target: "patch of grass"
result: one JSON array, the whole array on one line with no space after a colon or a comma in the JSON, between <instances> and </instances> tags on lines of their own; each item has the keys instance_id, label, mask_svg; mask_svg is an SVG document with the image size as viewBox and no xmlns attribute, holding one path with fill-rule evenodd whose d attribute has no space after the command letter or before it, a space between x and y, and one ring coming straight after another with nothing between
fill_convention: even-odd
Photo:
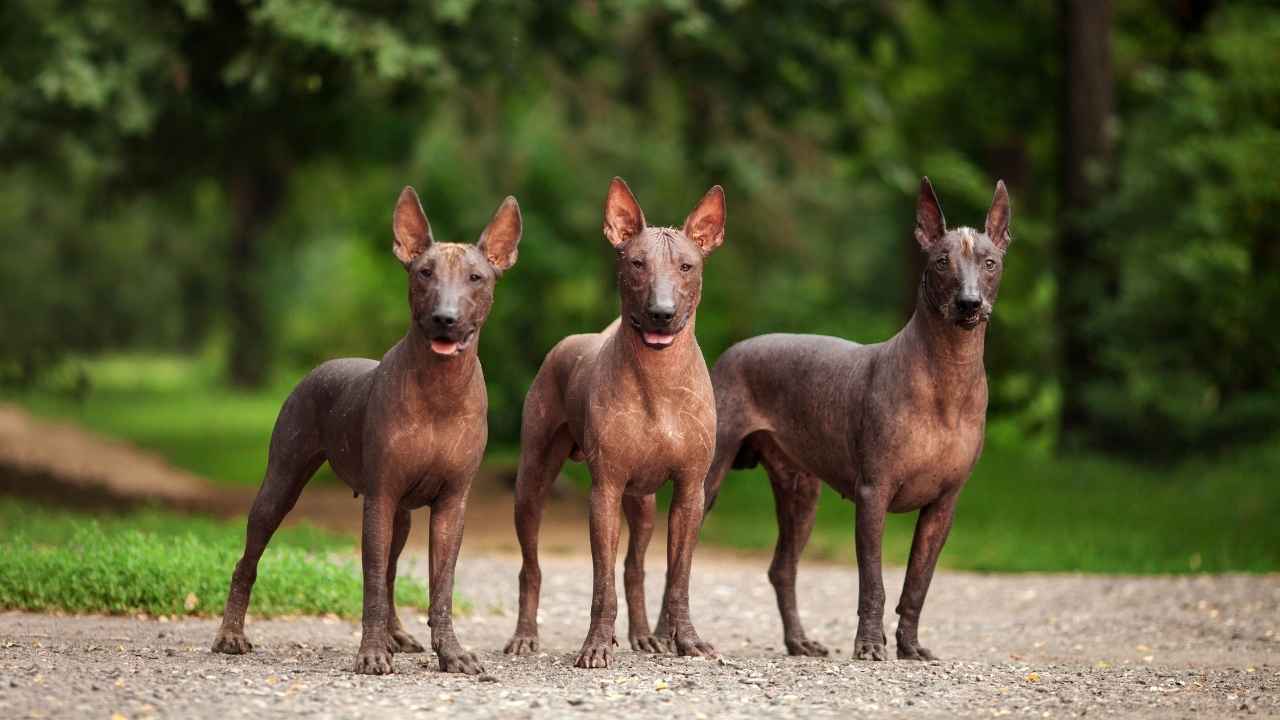
<instances>
[{"instance_id":1,"label":"patch of grass","mask_svg":"<svg viewBox=\"0 0 1280 720\"><path fill-rule=\"evenodd\" d=\"M1280 442L1163 469L1095 456L1037 457L1012 448L989 447L961 496L953 529L939 561L943 567L983 571L1073 571L1109 573L1280 572L1280 490L1273 480L1280 474ZM731 472L702 532L704 541L741 548L772 549L777 535L771 488L762 469ZM810 552L821 557L852 560L854 506L824 486ZM904 565L908 557L916 513L888 517L884 552L885 564Z\"/></svg>"},{"instance_id":2,"label":"patch of grass","mask_svg":"<svg viewBox=\"0 0 1280 720\"><path fill-rule=\"evenodd\" d=\"M254 486L262 482L271 432L281 404L305 372L286 373L265 390L247 392L222 385L216 364L207 360L166 355L127 354L69 361L52 373L40 387L20 392L7 390L4 398L21 404L37 415L74 421L106 436L122 439L163 456L169 462L221 484ZM326 464L312 482L338 482ZM87 379L87 391L75 392L80 373Z\"/></svg>"},{"instance_id":3,"label":"patch of grass","mask_svg":"<svg viewBox=\"0 0 1280 720\"><path fill-rule=\"evenodd\" d=\"M0 500L0 608L164 615L218 615L225 604L231 573L243 549L244 521L224 522L151 510L104 517L51 509L12 499ZM362 607L362 582L353 538L306 527L290 527L277 532L261 561L250 610L258 616L335 613L344 617L359 618ZM397 603L402 607L427 607L426 587L417 578L403 577L397 581ZM468 605L454 601L460 612Z\"/></svg>"}]
</instances>

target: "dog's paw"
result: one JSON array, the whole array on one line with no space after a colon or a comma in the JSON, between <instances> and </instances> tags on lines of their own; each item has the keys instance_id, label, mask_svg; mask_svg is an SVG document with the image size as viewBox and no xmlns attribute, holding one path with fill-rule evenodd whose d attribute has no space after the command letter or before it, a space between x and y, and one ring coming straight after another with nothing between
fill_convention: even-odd
<instances>
[{"instance_id":1,"label":"dog's paw","mask_svg":"<svg viewBox=\"0 0 1280 720\"><path fill-rule=\"evenodd\" d=\"M425 651L424 646L420 643L409 633L401 629L389 630L390 644L393 652L404 653L421 653Z\"/></svg>"},{"instance_id":2,"label":"dog's paw","mask_svg":"<svg viewBox=\"0 0 1280 720\"><path fill-rule=\"evenodd\" d=\"M829 650L822 644L818 642L801 638L797 640L786 640L785 644L789 655L794 656L825 657L829 656Z\"/></svg>"},{"instance_id":3,"label":"dog's paw","mask_svg":"<svg viewBox=\"0 0 1280 720\"><path fill-rule=\"evenodd\" d=\"M932 652L917 643L908 643L898 642L897 655L898 659L903 660L931 661L939 659Z\"/></svg>"},{"instance_id":4,"label":"dog's paw","mask_svg":"<svg viewBox=\"0 0 1280 720\"><path fill-rule=\"evenodd\" d=\"M853 658L861 660L884 661L888 659L885 643L882 641L860 640L855 640L855 645Z\"/></svg>"},{"instance_id":5,"label":"dog's paw","mask_svg":"<svg viewBox=\"0 0 1280 720\"><path fill-rule=\"evenodd\" d=\"M252 651L253 647L246 637L242 632L220 631L219 632L211 648L213 652L235 655L246 654Z\"/></svg>"},{"instance_id":6,"label":"dog's paw","mask_svg":"<svg viewBox=\"0 0 1280 720\"><path fill-rule=\"evenodd\" d=\"M694 633L677 634L674 644L677 654L681 656L714 658L719 657L719 654L710 643L703 641Z\"/></svg>"},{"instance_id":7,"label":"dog's paw","mask_svg":"<svg viewBox=\"0 0 1280 720\"><path fill-rule=\"evenodd\" d=\"M670 652L670 646L654 634L629 636L630 645L633 651L655 654L661 654Z\"/></svg>"},{"instance_id":8,"label":"dog's paw","mask_svg":"<svg viewBox=\"0 0 1280 720\"><path fill-rule=\"evenodd\" d=\"M588 637L575 661L575 667L588 669L595 668L609 668L612 662L612 641L599 641Z\"/></svg>"},{"instance_id":9,"label":"dog's paw","mask_svg":"<svg viewBox=\"0 0 1280 720\"><path fill-rule=\"evenodd\" d=\"M537 635L523 635L517 634L510 639L504 648L504 654L521 656L522 655L531 655L539 652L539 641Z\"/></svg>"},{"instance_id":10,"label":"dog's paw","mask_svg":"<svg viewBox=\"0 0 1280 720\"><path fill-rule=\"evenodd\" d=\"M458 647L453 649L438 651L439 667L442 672L475 675L482 674L484 670L477 656Z\"/></svg>"},{"instance_id":11,"label":"dog's paw","mask_svg":"<svg viewBox=\"0 0 1280 720\"><path fill-rule=\"evenodd\" d=\"M375 650L361 650L357 655L354 667L354 672L359 674L380 675L390 674L393 672L392 665L392 654L384 648Z\"/></svg>"}]
</instances>

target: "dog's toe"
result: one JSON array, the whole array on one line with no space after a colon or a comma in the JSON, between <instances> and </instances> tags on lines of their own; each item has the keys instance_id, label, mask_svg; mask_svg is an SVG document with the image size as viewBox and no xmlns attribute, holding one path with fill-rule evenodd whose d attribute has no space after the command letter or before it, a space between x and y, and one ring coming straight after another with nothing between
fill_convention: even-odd
<instances>
[{"instance_id":1,"label":"dog's toe","mask_svg":"<svg viewBox=\"0 0 1280 720\"><path fill-rule=\"evenodd\" d=\"M654 635L651 634L647 635L639 635L630 638L630 644L632 649L637 652L642 652L654 654L661 654L667 652L667 647Z\"/></svg>"},{"instance_id":2,"label":"dog's toe","mask_svg":"<svg viewBox=\"0 0 1280 720\"><path fill-rule=\"evenodd\" d=\"M859 640L855 642L854 659L877 661L884 661L888 659L885 644L882 642Z\"/></svg>"},{"instance_id":3,"label":"dog's toe","mask_svg":"<svg viewBox=\"0 0 1280 720\"><path fill-rule=\"evenodd\" d=\"M588 669L601 668L608 668L612 660L612 650L609 644L588 642L583 647L575 661L575 667Z\"/></svg>"},{"instance_id":4,"label":"dog's toe","mask_svg":"<svg viewBox=\"0 0 1280 720\"><path fill-rule=\"evenodd\" d=\"M444 672L474 675L482 674L484 670L477 656L470 652L460 651L455 653L439 654L440 670Z\"/></svg>"},{"instance_id":5,"label":"dog's toe","mask_svg":"<svg viewBox=\"0 0 1280 720\"><path fill-rule=\"evenodd\" d=\"M516 635L510 639L504 648L504 654L521 656L522 655L531 655L537 653L539 649L539 642L537 636L528 636Z\"/></svg>"},{"instance_id":6,"label":"dog's toe","mask_svg":"<svg viewBox=\"0 0 1280 720\"><path fill-rule=\"evenodd\" d=\"M243 633L223 632L219 632L211 649L215 652L235 655L242 654L246 654L252 651L253 647Z\"/></svg>"},{"instance_id":7,"label":"dog's toe","mask_svg":"<svg viewBox=\"0 0 1280 720\"><path fill-rule=\"evenodd\" d=\"M929 650L917 644L899 644L897 651L897 657L902 660L932 661L938 659L936 655Z\"/></svg>"},{"instance_id":8,"label":"dog's toe","mask_svg":"<svg viewBox=\"0 0 1280 720\"><path fill-rule=\"evenodd\" d=\"M786 646L789 654L794 656L825 657L829 655L829 650L822 644L816 641L801 639L802 640L787 641Z\"/></svg>"},{"instance_id":9,"label":"dog's toe","mask_svg":"<svg viewBox=\"0 0 1280 720\"><path fill-rule=\"evenodd\" d=\"M421 653L425 651L424 646L420 643L410 634L402 630L397 630L390 633L395 652L406 653Z\"/></svg>"},{"instance_id":10,"label":"dog's toe","mask_svg":"<svg viewBox=\"0 0 1280 720\"><path fill-rule=\"evenodd\" d=\"M354 672L360 674L383 675L392 673L392 654L384 649L366 651L361 649L356 658Z\"/></svg>"}]
</instances>

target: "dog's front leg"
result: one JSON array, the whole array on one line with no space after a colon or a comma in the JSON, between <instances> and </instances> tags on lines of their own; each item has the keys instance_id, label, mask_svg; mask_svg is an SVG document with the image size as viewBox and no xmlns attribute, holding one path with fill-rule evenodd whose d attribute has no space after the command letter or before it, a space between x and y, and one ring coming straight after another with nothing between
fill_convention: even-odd
<instances>
[{"instance_id":1,"label":"dog's front leg","mask_svg":"<svg viewBox=\"0 0 1280 720\"><path fill-rule=\"evenodd\" d=\"M888 499L879 487L866 481L866 475L855 493L856 509L855 545L859 575L858 629L855 639L854 658L882 661L887 659L883 620L885 597L881 567L884 523L888 505Z\"/></svg>"},{"instance_id":2,"label":"dog's front leg","mask_svg":"<svg viewBox=\"0 0 1280 720\"><path fill-rule=\"evenodd\" d=\"M615 624L617 612L617 597L614 578L617 548L620 531L620 505L626 478L614 473L593 472L593 485L590 498L590 538L593 560L593 589L591 611L591 626L574 666L581 668L606 668L610 666L615 638Z\"/></svg>"},{"instance_id":3,"label":"dog's front leg","mask_svg":"<svg viewBox=\"0 0 1280 720\"><path fill-rule=\"evenodd\" d=\"M896 611L900 617L896 634L898 659L931 660L937 659L930 651L920 645L918 639L918 623L937 560L951 528L958 491L953 491L921 509L916 526L902 595Z\"/></svg>"},{"instance_id":4,"label":"dog's front leg","mask_svg":"<svg viewBox=\"0 0 1280 720\"><path fill-rule=\"evenodd\" d=\"M624 563L624 580L629 622L628 634L631 648L636 651L659 653L666 651L665 640L653 635L648 621L644 586L645 574L644 564L646 551L652 536L656 511L656 495L624 496L622 503L629 529L629 541L628 550Z\"/></svg>"},{"instance_id":5,"label":"dog's front leg","mask_svg":"<svg viewBox=\"0 0 1280 720\"><path fill-rule=\"evenodd\" d=\"M389 647L390 638L388 631L389 605L387 593L387 572L395 511L395 499L383 493L369 492L364 499L362 550L364 604L362 624L362 639L354 667L355 672L363 674L388 674L392 672L392 654Z\"/></svg>"},{"instance_id":6,"label":"dog's front leg","mask_svg":"<svg viewBox=\"0 0 1280 720\"><path fill-rule=\"evenodd\" d=\"M455 635L452 624L452 598L456 562L463 534L467 491L463 489L438 498L432 505L430 520L430 598L429 621L432 631L432 646L438 657L440 669L445 672L472 674L483 673L483 668L476 655L463 649Z\"/></svg>"},{"instance_id":7,"label":"dog's front leg","mask_svg":"<svg viewBox=\"0 0 1280 720\"><path fill-rule=\"evenodd\" d=\"M683 656L715 657L719 655L712 645L700 639L690 619L689 594L691 563L704 510L704 480L707 468L703 467L696 471L679 473L675 478L673 495L669 517L668 568L664 604L664 611L676 652Z\"/></svg>"}]
</instances>

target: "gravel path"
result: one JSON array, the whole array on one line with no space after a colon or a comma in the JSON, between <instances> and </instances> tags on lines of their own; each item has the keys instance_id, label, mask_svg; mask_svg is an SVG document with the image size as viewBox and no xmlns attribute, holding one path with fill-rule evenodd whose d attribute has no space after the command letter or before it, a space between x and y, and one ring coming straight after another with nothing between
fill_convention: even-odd
<instances>
[{"instance_id":1,"label":"gravel path","mask_svg":"<svg viewBox=\"0 0 1280 720\"><path fill-rule=\"evenodd\" d=\"M701 634L723 651L724 661L641 655L620 647L611 670L581 671L570 666L586 629L590 591L589 560L583 556L545 558L542 637L545 655L510 659L499 651L513 627L517 559L499 555L469 556L464 550L456 589L472 606L456 625L462 642L479 652L490 678L442 675L426 655L397 655L395 676L366 678L348 672L358 643L358 624L330 618L250 621L248 632L258 649L250 656L228 657L207 651L217 623L211 619L171 621L0 613L0 717L215 717L318 716L580 717L624 715L630 718L905 716L1020 716L1053 717L1132 715L1155 718L1230 715L1280 716L1280 577L1123 578L940 573L934 582L921 633L923 642L946 660L931 663L851 661L857 572L853 568L809 563L801 567L801 600L810 635L836 650L830 659L790 658L781 653L780 629L762 560L702 554L695 565L692 614ZM422 614L406 613L407 626L425 643L430 635ZM659 561L649 574L651 613L656 611L661 580ZM886 574L891 596L901 586L901 570ZM408 571L424 575L424 559L417 555ZM617 626L625 644L625 618Z\"/></svg>"}]
</instances>

